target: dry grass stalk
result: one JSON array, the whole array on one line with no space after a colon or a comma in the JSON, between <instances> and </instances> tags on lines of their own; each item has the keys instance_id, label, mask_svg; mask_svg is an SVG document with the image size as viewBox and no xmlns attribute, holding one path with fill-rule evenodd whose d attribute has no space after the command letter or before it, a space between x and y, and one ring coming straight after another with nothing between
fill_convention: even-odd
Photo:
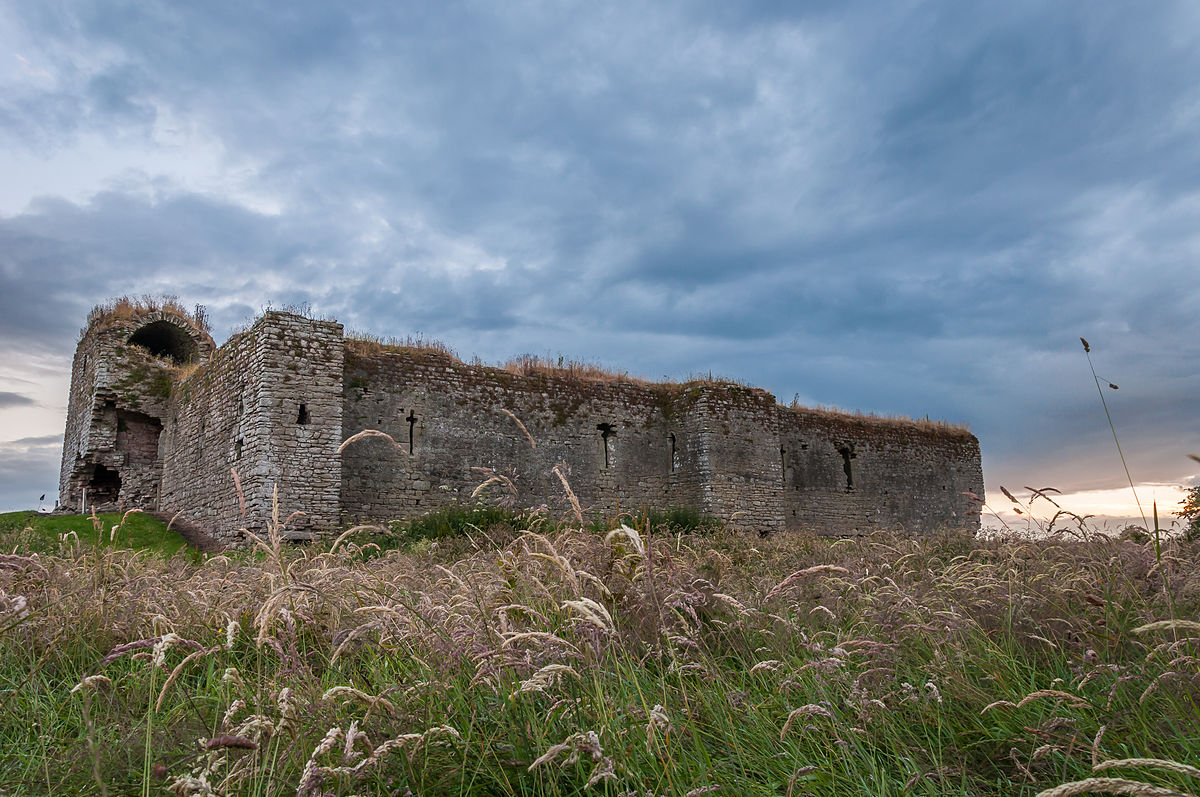
<instances>
[{"instance_id":1,"label":"dry grass stalk","mask_svg":"<svg viewBox=\"0 0 1200 797\"><path fill-rule=\"evenodd\" d=\"M1062 765L1061 780L1087 775L1087 740L1099 765L1103 736L1083 740L1092 719L1121 723L1121 751L1153 749L1152 734L1191 721L1185 690L1162 689L1141 709L1137 693L1161 672L1193 672L1192 641L1164 642L1147 653L1102 647L1092 622L1100 614L1085 603L1077 616L1061 611L1065 600L1109 583L1105 599L1150 618L1159 584L1144 578L1154 560L1147 548L1123 541L949 541L949 549L929 541L883 536L828 545L784 535L762 539L726 534L642 539L645 555L636 557L625 530L603 536L574 530L522 535L497 551L466 545L455 551L392 552L367 561L343 540L331 553L289 548L267 558L237 555L200 564L84 548L15 561L0 571L0 587L30 596L31 620L0 639L0 652L17 639L54 663L62 627L97 625L98 584L124 584L106 595L104 633L139 641L112 649L116 656L148 655L162 637L138 639L150 627L181 634L162 674L135 663L119 667L121 687L153 685L148 708L157 745L187 729L188 701L211 701L217 725L204 733L242 737L260 748L164 749L197 767L189 777L221 794L253 790L275 748L279 777L294 783L305 763L288 738L319 740L335 715L342 730L336 744L305 773L312 793L368 791L366 753L421 750L430 758L409 765L436 781L459 753L434 750L433 743L454 743L450 734L404 734L372 749L369 741L416 716L457 724L465 709L472 718L467 755L477 753L480 736L521 732L530 716L544 717L551 740L591 726L616 749L640 751L650 737L652 764L671 770L675 792L706 780L686 763L713 730L704 713L735 723L751 748L778 752L780 724L788 754L813 761L840 738L884 748L897 742L896 726L918 712L993 735L988 743L1021 745L980 772L905 760L881 773L895 791L918 770L916 790L980 788L1039 777ZM1056 715L1028 729L1014 715L979 721L970 716L1018 706L1014 683L972 676L996 669L994 640L1003 639L1022 668L1049 659L1076 670L1069 688L1058 682L1021 700L1034 713L1074 714L1075 727ZM755 607L788 576L829 566L873 574L856 580L834 570L807 582L822 591L839 619L792 610L771 614ZM517 790L535 791L574 750L568 747L526 776L529 758L482 775L495 792L501 775ZM651 717L658 688L678 676L703 685L676 714ZM343 686L349 706L308 703L278 685L314 683ZM645 765L627 758L620 789L655 789ZM1067 710L1110 684L1122 685L1110 709ZM810 787L846 790L862 772L837 767ZM238 619L280 654L260 655L241 636ZM94 791L81 748L71 788ZM620 771L602 753L590 766L597 783ZM1178 573L1196 573L1196 551L1180 544ZM626 678L595 679L595 663L617 662ZM812 704L790 713L778 701L809 694ZM743 780L725 787L752 792L759 783L748 765ZM100 774L112 783L112 755L100 747ZM1032 644L1030 630L1058 639L1059 649ZM688 721L664 743L663 729L686 713ZM663 671L642 682L643 656ZM769 765L776 790L789 774ZM105 696L105 722L112 721L114 697ZM936 709L932 686L936 683L946 702ZM1096 773L1135 762L1119 758ZM192 679L208 665L213 678ZM897 692L901 674L914 683ZM810 784L798 775L792 793ZM376 668L385 654L397 664ZM180 685L197 681L196 696Z\"/></svg>"},{"instance_id":2,"label":"dry grass stalk","mask_svg":"<svg viewBox=\"0 0 1200 797\"><path fill-rule=\"evenodd\" d=\"M805 775L818 771L818 767L811 765L807 765L798 768L789 778L786 797L792 797L798 780Z\"/></svg>"},{"instance_id":3,"label":"dry grass stalk","mask_svg":"<svg viewBox=\"0 0 1200 797\"><path fill-rule=\"evenodd\" d=\"M581 506L568 481L564 472L565 466L563 463L559 463L552 467L552 472L557 476L561 483L567 496L577 521L582 528L584 522L583 515Z\"/></svg>"},{"instance_id":4,"label":"dry grass stalk","mask_svg":"<svg viewBox=\"0 0 1200 797\"><path fill-rule=\"evenodd\" d=\"M230 469L238 499L240 514L242 518L246 518L246 505L245 496L241 484L239 476L235 468Z\"/></svg>"},{"instance_id":5,"label":"dry grass stalk","mask_svg":"<svg viewBox=\"0 0 1200 797\"><path fill-rule=\"evenodd\" d=\"M511 418L528 440L532 448L536 449L536 441L522 422L513 412L503 407L501 411Z\"/></svg>"},{"instance_id":6,"label":"dry grass stalk","mask_svg":"<svg viewBox=\"0 0 1200 797\"><path fill-rule=\"evenodd\" d=\"M78 684L71 689L72 694L76 693L85 689L91 690L95 690L101 686L111 686L111 680L103 675L98 674L84 677Z\"/></svg>"},{"instance_id":7,"label":"dry grass stalk","mask_svg":"<svg viewBox=\"0 0 1200 797\"><path fill-rule=\"evenodd\" d=\"M345 332L346 346L356 354L365 355L383 353L425 352L440 355L461 362L454 350L442 342L419 335L410 335L402 337L390 336L382 336L357 330Z\"/></svg>"},{"instance_id":8,"label":"dry grass stalk","mask_svg":"<svg viewBox=\"0 0 1200 797\"><path fill-rule=\"evenodd\" d=\"M533 692L543 693L562 680L564 676L570 675L576 679L580 678L579 673L569 665L552 663L542 667L529 678L520 682L517 689L509 695L510 699L522 694Z\"/></svg>"},{"instance_id":9,"label":"dry grass stalk","mask_svg":"<svg viewBox=\"0 0 1200 797\"><path fill-rule=\"evenodd\" d=\"M610 544L616 539L623 536L631 542L636 552L640 556L645 556L645 548L641 536L638 531L621 522L618 528L611 531L605 536L605 541Z\"/></svg>"},{"instance_id":10,"label":"dry grass stalk","mask_svg":"<svg viewBox=\"0 0 1200 797\"><path fill-rule=\"evenodd\" d=\"M1116 768L1149 768L1163 770L1196 778L1200 778L1200 768L1195 767L1170 760L1151 758L1131 758L1129 759L1117 759L1104 761L1093 766L1093 771L1101 771Z\"/></svg>"},{"instance_id":11,"label":"dry grass stalk","mask_svg":"<svg viewBox=\"0 0 1200 797\"><path fill-rule=\"evenodd\" d=\"M1046 689L1048 690L1038 690L1027 695L1016 704L1016 708L1021 708L1028 704L1037 700L1046 699L1054 699L1061 700L1079 707L1091 707L1091 704L1083 698L1060 690Z\"/></svg>"},{"instance_id":12,"label":"dry grass stalk","mask_svg":"<svg viewBox=\"0 0 1200 797\"><path fill-rule=\"evenodd\" d=\"M1099 728L1093 740L1091 747L1091 761L1093 768L1099 763L1100 751L1100 746L1103 736L1107 729L1107 724L1102 724Z\"/></svg>"},{"instance_id":13,"label":"dry grass stalk","mask_svg":"<svg viewBox=\"0 0 1200 797\"><path fill-rule=\"evenodd\" d=\"M333 700L354 701L362 704L372 709L378 706L384 708L389 714L397 714L397 707L385 698L380 696L373 696L350 686L336 686L327 690L321 697L322 701Z\"/></svg>"},{"instance_id":14,"label":"dry grass stalk","mask_svg":"<svg viewBox=\"0 0 1200 797\"><path fill-rule=\"evenodd\" d=\"M1143 625L1133 629L1134 633L1143 634L1156 631L1169 630L1183 630L1196 634L1200 634L1200 622L1185 620L1162 620Z\"/></svg>"},{"instance_id":15,"label":"dry grass stalk","mask_svg":"<svg viewBox=\"0 0 1200 797\"><path fill-rule=\"evenodd\" d=\"M793 586L799 581L806 576L826 573L849 574L849 570L843 567L825 564L813 566L799 570L790 574L764 596L764 602L768 601Z\"/></svg>"},{"instance_id":16,"label":"dry grass stalk","mask_svg":"<svg viewBox=\"0 0 1200 797\"><path fill-rule=\"evenodd\" d=\"M817 716L833 719L833 715L825 707L815 704L807 704L791 711L788 715L779 735L781 742L793 724L797 719L802 717Z\"/></svg>"},{"instance_id":17,"label":"dry grass stalk","mask_svg":"<svg viewBox=\"0 0 1200 797\"><path fill-rule=\"evenodd\" d=\"M259 749L259 745L253 740L246 737L226 734L218 736L208 741L205 745L205 750L210 750L222 748L231 748L238 749L255 750Z\"/></svg>"},{"instance_id":18,"label":"dry grass stalk","mask_svg":"<svg viewBox=\"0 0 1200 797\"><path fill-rule=\"evenodd\" d=\"M1132 795L1136 797L1194 797L1194 795L1142 782L1111 778L1089 778L1084 780L1070 782L1039 792L1037 797L1070 797L1081 794L1094 793Z\"/></svg>"},{"instance_id":19,"label":"dry grass stalk","mask_svg":"<svg viewBox=\"0 0 1200 797\"><path fill-rule=\"evenodd\" d=\"M470 497L473 499L486 490L486 488L494 484L503 484L510 494L515 498L519 497L519 493L515 485L512 480L503 474L497 473L493 468L479 467L471 467L472 470L478 472L484 476L485 480L473 490Z\"/></svg>"},{"instance_id":20,"label":"dry grass stalk","mask_svg":"<svg viewBox=\"0 0 1200 797\"><path fill-rule=\"evenodd\" d=\"M161 710L162 704L170 688L175 682L187 664L203 656L209 655L223 649L219 645L210 648L194 651L184 658L173 670L163 685L156 702L154 709L156 712Z\"/></svg>"},{"instance_id":21,"label":"dry grass stalk","mask_svg":"<svg viewBox=\"0 0 1200 797\"><path fill-rule=\"evenodd\" d=\"M342 442L338 448L338 453L342 453L347 448L351 445L361 440L371 438L378 438L386 440L393 448L407 455L408 453L407 447L401 445L393 438L386 433L378 430L370 429L365 429L353 435Z\"/></svg>"},{"instance_id":22,"label":"dry grass stalk","mask_svg":"<svg viewBox=\"0 0 1200 797\"><path fill-rule=\"evenodd\" d=\"M379 533L386 533L387 531L384 527L376 525L366 524L351 527L341 534L334 542L329 551L330 554L334 554L342 543L347 539L357 533L363 531L375 531Z\"/></svg>"},{"instance_id":23,"label":"dry grass stalk","mask_svg":"<svg viewBox=\"0 0 1200 797\"><path fill-rule=\"evenodd\" d=\"M165 637L171 637L169 644L173 644L191 648L196 651L205 647L194 640L184 639L174 634L169 634L164 637L153 637L115 646L96 666L102 667L114 660L134 651L152 649L162 644Z\"/></svg>"},{"instance_id":24,"label":"dry grass stalk","mask_svg":"<svg viewBox=\"0 0 1200 797\"><path fill-rule=\"evenodd\" d=\"M605 633L616 633L613 619L609 612L600 604L586 597L582 597L577 600L569 600L562 603L563 608L573 609L579 613L583 619L592 624Z\"/></svg>"}]
</instances>

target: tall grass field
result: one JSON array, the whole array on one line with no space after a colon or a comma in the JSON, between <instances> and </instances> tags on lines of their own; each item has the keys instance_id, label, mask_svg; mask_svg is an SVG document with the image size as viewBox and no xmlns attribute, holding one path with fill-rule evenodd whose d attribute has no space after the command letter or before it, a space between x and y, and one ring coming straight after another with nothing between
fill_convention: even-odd
<instances>
[{"instance_id":1,"label":"tall grass field","mask_svg":"<svg viewBox=\"0 0 1200 797\"><path fill-rule=\"evenodd\" d=\"M0 794L356 795L948 795L1195 794L1200 792L1200 544L1174 539L1145 542L1091 535L991 538L949 533L919 538L884 535L838 541L788 533L761 538L654 515L589 524L527 515L482 516L460 535L433 525L351 531L335 542L290 546L273 533L247 551L201 557L162 543L140 544L115 516L103 518L94 538L8 516L0 537Z\"/></svg>"}]
</instances>

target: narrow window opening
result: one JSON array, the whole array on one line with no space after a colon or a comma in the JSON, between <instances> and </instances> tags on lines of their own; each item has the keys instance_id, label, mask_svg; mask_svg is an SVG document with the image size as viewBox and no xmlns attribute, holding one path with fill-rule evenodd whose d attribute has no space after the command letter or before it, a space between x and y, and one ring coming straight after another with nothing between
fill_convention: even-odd
<instances>
[{"instance_id":1,"label":"narrow window opening","mask_svg":"<svg viewBox=\"0 0 1200 797\"><path fill-rule=\"evenodd\" d=\"M604 468L608 469L610 465L609 442L609 438L615 433L613 425L608 423L599 423L596 428L600 432L603 443L604 457Z\"/></svg>"},{"instance_id":2,"label":"narrow window opening","mask_svg":"<svg viewBox=\"0 0 1200 797\"><path fill-rule=\"evenodd\" d=\"M307 425L310 421L309 414L305 403L299 403L298 414L296 423L299 425Z\"/></svg>"},{"instance_id":3,"label":"narrow window opening","mask_svg":"<svg viewBox=\"0 0 1200 797\"><path fill-rule=\"evenodd\" d=\"M787 453L786 448L780 447L779 451L781 459L781 472L784 483L786 483L787 469L787 459L786 455Z\"/></svg>"},{"instance_id":4,"label":"narrow window opening","mask_svg":"<svg viewBox=\"0 0 1200 797\"><path fill-rule=\"evenodd\" d=\"M843 468L846 478L846 490L851 491L854 489L853 476L851 461L856 455L852 444L848 444L838 449L843 459Z\"/></svg>"},{"instance_id":5,"label":"narrow window opening","mask_svg":"<svg viewBox=\"0 0 1200 797\"><path fill-rule=\"evenodd\" d=\"M241 460L244 445L244 441L242 439L238 439L235 443L234 450L234 460Z\"/></svg>"},{"instance_id":6,"label":"narrow window opening","mask_svg":"<svg viewBox=\"0 0 1200 797\"><path fill-rule=\"evenodd\" d=\"M410 455L414 452L414 435L415 425L418 419L415 415L415 411L411 410L406 420L409 426L408 435L408 449Z\"/></svg>"},{"instance_id":7,"label":"narrow window opening","mask_svg":"<svg viewBox=\"0 0 1200 797\"><path fill-rule=\"evenodd\" d=\"M674 472L676 469L677 441L676 436L673 432L668 435L670 444L671 471Z\"/></svg>"}]
</instances>

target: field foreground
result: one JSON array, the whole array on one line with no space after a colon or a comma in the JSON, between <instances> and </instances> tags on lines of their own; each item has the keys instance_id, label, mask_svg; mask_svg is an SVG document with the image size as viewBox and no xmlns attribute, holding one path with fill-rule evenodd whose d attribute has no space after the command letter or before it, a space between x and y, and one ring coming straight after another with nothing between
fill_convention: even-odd
<instances>
[{"instance_id":1,"label":"field foreground","mask_svg":"<svg viewBox=\"0 0 1200 797\"><path fill-rule=\"evenodd\" d=\"M291 548L269 541L257 555L169 557L64 539L55 551L31 553L18 533L1 532L0 599L0 793L221 794L588 794L661 795L1030 794L1091 777L1097 793L1167 794L1200 792L1199 668L1200 545L1171 542L1161 548L1118 539L981 540L953 535L916 539L882 536L840 542L785 534L763 539L727 532L689 536L620 529L606 534L536 523L530 532L497 526L482 534L384 553L367 542ZM1093 793L1069 784L1053 794Z\"/></svg>"}]
</instances>

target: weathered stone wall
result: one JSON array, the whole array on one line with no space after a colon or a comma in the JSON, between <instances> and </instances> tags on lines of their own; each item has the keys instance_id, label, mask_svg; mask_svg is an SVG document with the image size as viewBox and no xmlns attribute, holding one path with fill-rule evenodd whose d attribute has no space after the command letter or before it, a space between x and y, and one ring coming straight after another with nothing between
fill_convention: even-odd
<instances>
[{"instance_id":1,"label":"weathered stone wall","mask_svg":"<svg viewBox=\"0 0 1200 797\"><path fill-rule=\"evenodd\" d=\"M495 368L468 365L441 354L425 350L368 351L351 342L345 361L343 438L368 428L385 432L397 442L396 447L381 438L367 438L349 446L342 455L342 502L348 520L375 521L409 516L457 502L469 501L472 491L488 477L481 469L491 469L511 480L519 494L511 497L519 506L564 506L564 490L552 470L561 461L573 491L589 512L666 506L678 484L688 483L693 466L686 429L669 425L664 410L672 401L669 390L628 382L589 382L542 374L520 376ZM505 410L510 411L525 425L537 446L532 445ZM494 484L485 495L499 500L507 490ZM670 433L676 434L673 470Z\"/></svg>"},{"instance_id":2,"label":"weathered stone wall","mask_svg":"<svg viewBox=\"0 0 1200 797\"><path fill-rule=\"evenodd\" d=\"M369 437L351 445L342 456L342 505L347 521L364 522L408 517L468 499L490 470L507 476L519 489L514 504L565 507L562 487L550 469L564 462L571 485L586 509L602 513L679 505L696 507L733 525L762 532L801 527L827 534L857 534L883 528L922 530L951 525L978 526L977 503L962 493L983 494L977 442L968 432L947 427L783 408L765 391L726 384L648 385L630 382L591 382L545 374L519 376L500 369L467 365L445 355L423 350L361 351L352 343L345 360L344 439L365 429L383 430L397 443ZM504 409L521 419L538 445L533 447ZM488 489L489 498L504 497L498 484Z\"/></svg>"},{"instance_id":3,"label":"weathered stone wall","mask_svg":"<svg viewBox=\"0 0 1200 797\"><path fill-rule=\"evenodd\" d=\"M734 385L704 385L690 391L695 397L686 414L686 426L697 440L701 475L699 508L735 526L766 532L783 528L783 513L781 501L781 467L779 457L778 415L775 399L765 391Z\"/></svg>"},{"instance_id":4,"label":"weathered stone wall","mask_svg":"<svg viewBox=\"0 0 1200 797\"><path fill-rule=\"evenodd\" d=\"M780 457L784 470L784 518L787 528L803 528L834 535L862 534L883 528L925 532L948 526L979 528L979 502L964 493L984 494L978 440L967 431L940 426L779 407Z\"/></svg>"},{"instance_id":5,"label":"weathered stone wall","mask_svg":"<svg viewBox=\"0 0 1200 797\"><path fill-rule=\"evenodd\" d=\"M177 512L225 542L237 541L242 527L260 535L265 533L275 507L276 488L281 521L299 510L284 529L287 537L332 529L339 520L341 407L342 337L341 324L311 320L287 313L269 312L247 331L232 337L209 362L176 386L167 436L162 506L165 512ZM234 480L234 470L242 487L240 499Z\"/></svg>"},{"instance_id":6,"label":"weathered stone wall","mask_svg":"<svg viewBox=\"0 0 1200 797\"><path fill-rule=\"evenodd\" d=\"M493 483L484 498L565 510L565 493L554 469L559 464L589 515L686 505L751 530L811 529L826 534L857 534L890 527L924 532L947 524L978 528L978 503L965 493L983 494L978 441L966 431L943 426L780 407L766 391L725 383L650 384L629 380L589 380L550 371L520 373L462 362L435 351L345 341L340 324L271 311L214 352L210 339L193 324L169 312L95 318L81 338L73 368L60 488L62 503L76 508L90 489L89 505L174 511L227 542L238 539L241 527L264 534L274 512L293 517L284 532L295 537L332 529L345 522L387 521L470 500L475 488L495 473L512 482L516 495ZM339 443L366 428L383 431L394 439L364 438L339 453ZM532 443L508 412L525 424Z\"/></svg>"},{"instance_id":7,"label":"weathered stone wall","mask_svg":"<svg viewBox=\"0 0 1200 797\"><path fill-rule=\"evenodd\" d=\"M172 383L179 363L161 351L131 343L131 339L151 324L169 328L179 339L187 341L195 357L207 357L213 346L210 338L186 320L167 312L148 312L125 317L93 318L81 337L74 359L60 477L60 504L77 509L157 508L161 476L160 435L167 413Z\"/></svg>"}]
</instances>

